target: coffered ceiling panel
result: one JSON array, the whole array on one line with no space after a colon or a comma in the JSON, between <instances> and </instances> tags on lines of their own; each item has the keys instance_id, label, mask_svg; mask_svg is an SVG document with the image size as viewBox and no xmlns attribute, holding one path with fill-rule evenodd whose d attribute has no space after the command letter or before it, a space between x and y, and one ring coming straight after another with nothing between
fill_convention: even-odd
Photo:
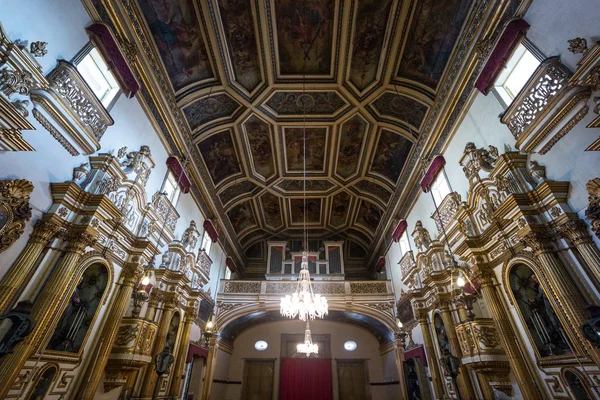
<instances>
[{"instance_id":1,"label":"coffered ceiling panel","mask_svg":"<svg viewBox=\"0 0 600 400\"><path fill-rule=\"evenodd\" d=\"M202 184L195 188L211 206L212 218L220 221L234 251L252 276L259 276L266 268L266 240L286 240L290 243L301 240L304 217L310 229L308 238L318 245L321 240L344 240L344 261L356 273L376 251L383 233L382 221L388 224L407 188L408 177L419 165L419 154L432 134L427 128L440 117L438 103L448 87L462 53L456 50L477 27L485 7L472 0L137 0L123 3L122 23L135 27L135 40L144 51L138 55L146 84L161 83L143 98L165 98L161 107L152 109L170 145L176 141L168 134L176 124L182 131L176 142L182 155L193 142L195 170ZM305 207L302 192L306 185L307 199ZM93 2L99 8L106 2ZM100 10L100 16L113 14Z\"/></svg>"}]
</instances>

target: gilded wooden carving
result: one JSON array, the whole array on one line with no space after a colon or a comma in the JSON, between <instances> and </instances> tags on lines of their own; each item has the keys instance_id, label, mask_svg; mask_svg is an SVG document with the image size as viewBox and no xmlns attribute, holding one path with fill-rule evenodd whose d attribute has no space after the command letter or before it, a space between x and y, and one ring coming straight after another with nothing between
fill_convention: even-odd
<instances>
[{"instance_id":1,"label":"gilded wooden carving","mask_svg":"<svg viewBox=\"0 0 600 400\"><path fill-rule=\"evenodd\" d=\"M8 180L0 181L0 253L7 249L20 237L24 230L26 222L31 218L31 207L29 203L31 193L34 187L32 183L26 180L20 179L15 180Z\"/></svg>"}]
</instances>

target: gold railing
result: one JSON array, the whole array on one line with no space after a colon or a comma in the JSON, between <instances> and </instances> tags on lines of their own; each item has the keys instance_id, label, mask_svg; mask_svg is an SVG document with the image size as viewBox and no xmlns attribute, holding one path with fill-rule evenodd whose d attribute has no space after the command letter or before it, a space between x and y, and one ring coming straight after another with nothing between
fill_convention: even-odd
<instances>
[{"instance_id":1,"label":"gold railing","mask_svg":"<svg viewBox=\"0 0 600 400\"><path fill-rule=\"evenodd\" d=\"M125 317L122 321L112 351L113 354L130 354L137 359L142 359L146 357L151 357L152 346L156 335L157 327L157 323L141 318Z\"/></svg>"}]
</instances>

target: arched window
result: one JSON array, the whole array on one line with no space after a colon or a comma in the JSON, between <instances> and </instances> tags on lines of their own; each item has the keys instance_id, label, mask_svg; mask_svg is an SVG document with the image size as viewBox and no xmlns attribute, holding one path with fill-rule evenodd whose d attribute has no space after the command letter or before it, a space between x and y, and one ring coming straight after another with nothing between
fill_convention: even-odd
<instances>
[{"instance_id":1,"label":"arched window","mask_svg":"<svg viewBox=\"0 0 600 400\"><path fill-rule=\"evenodd\" d=\"M85 270L77 286L69 299L69 302L62 315L48 344L47 349L51 350L78 353L84 341L90 327L94 320L97 311L101 304L108 280L108 272L105 266L99 263L95 263Z\"/></svg>"},{"instance_id":2,"label":"arched window","mask_svg":"<svg viewBox=\"0 0 600 400\"><path fill-rule=\"evenodd\" d=\"M590 394L587 387L582 380L578 375L571 371L565 371L565 378L569 387L573 394L575 399L582 400L591 400L594 398Z\"/></svg>"},{"instance_id":3,"label":"arched window","mask_svg":"<svg viewBox=\"0 0 600 400\"><path fill-rule=\"evenodd\" d=\"M444 350L451 352L450 344L447 336L447 332L442 319L439 313L436 313L433 320L438 344L440 350L440 354L444 354Z\"/></svg>"},{"instance_id":4,"label":"arched window","mask_svg":"<svg viewBox=\"0 0 600 400\"><path fill-rule=\"evenodd\" d=\"M29 397L28 400L39 400L44 399L50 387L56 373L56 368L53 366L46 369L41 375L35 384L34 388Z\"/></svg>"},{"instance_id":5,"label":"arched window","mask_svg":"<svg viewBox=\"0 0 600 400\"><path fill-rule=\"evenodd\" d=\"M175 313L172 317L167 335L166 341L170 348L172 353L174 352L180 320L180 315L179 313Z\"/></svg>"},{"instance_id":6,"label":"arched window","mask_svg":"<svg viewBox=\"0 0 600 400\"><path fill-rule=\"evenodd\" d=\"M521 264L517 264L510 270L509 277L510 286L516 303L520 312L525 325L541 357L566 354L571 353L569 340L547 296L536 275L527 265Z\"/></svg>"}]
</instances>

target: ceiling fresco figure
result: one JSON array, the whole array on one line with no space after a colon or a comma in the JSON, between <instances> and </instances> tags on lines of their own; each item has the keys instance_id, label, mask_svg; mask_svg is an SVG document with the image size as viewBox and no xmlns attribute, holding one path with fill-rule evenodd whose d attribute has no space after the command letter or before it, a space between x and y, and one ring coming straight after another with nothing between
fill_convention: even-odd
<instances>
[{"instance_id":1,"label":"ceiling fresco figure","mask_svg":"<svg viewBox=\"0 0 600 400\"><path fill-rule=\"evenodd\" d=\"M262 79L261 75L260 66L252 8L250 0L219 0L219 9L226 37L232 65L235 74L235 78L244 88L250 92L254 90L260 83Z\"/></svg>"},{"instance_id":2,"label":"ceiling fresco figure","mask_svg":"<svg viewBox=\"0 0 600 400\"><path fill-rule=\"evenodd\" d=\"M363 90L376 79L377 72L382 51L384 39L392 3L392 0L363 0L358 3L354 31L354 38L352 54L352 59L350 71L350 80L359 90Z\"/></svg>"},{"instance_id":3,"label":"ceiling fresco figure","mask_svg":"<svg viewBox=\"0 0 600 400\"><path fill-rule=\"evenodd\" d=\"M300 172L304 171L304 150L306 151L306 171L322 171L325 166L325 162L326 140L327 132L326 128L307 127L306 129L300 128L285 128L285 139L287 162L287 167L288 171L296 171ZM306 141L306 149L304 149L304 137Z\"/></svg>"},{"instance_id":4,"label":"ceiling fresco figure","mask_svg":"<svg viewBox=\"0 0 600 400\"><path fill-rule=\"evenodd\" d=\"M341 128L339 150L338 154L336 172L345 179L356 172L360 155L363 145L363 140L365 136L367 125L366 121L358 115L356 115L343 124Z\"/></svg>"},{"instance_id":5,"label":"ceiling fresco figure","mask_svg":"<svg viewBox=\"0 0 600 400\"><path fill-rule=\"evenodd\" d=\"M418 81L432 88L437 86L463 24L471 4L473 0L453 0L447 1L426 0L417 3L417 9L414 21L411 26L409 36L397 76Z\"/></svg>"},{"instance_id":6,"label":"ceiling fresco figure","mask_svg":"<svg viewBox=\"0 0 600 400\"><path fill-rule=\"evenodd\" d=\"M278 49L281 74L312 74L325 75L330 73L332 49L333 23L335 4L334 0L321 1L317 0L311 0L300 2L292 0L274 0L278 41Z\"/></svg>"},{"instance_id":7,"label":"ceiling fresco figure","mask_svg":"<svg viewBox=\"0 0 600 400\"><path fill-rule=\"evenodd\" d=\"M200 143L199 148L215 185L217 185L226 178L240 172L239 162L233 144L231 135L229 131L224 131L211 136Z\"/></svg>"},{"instance_id":8,"label":"ceiling fresco figure","mask_svg":"<svg viewBox=\"0 0 600 400\"><path fill-rule=\"evenodd\" d=\"M244 125L244 127L248 140L250 146L252 159L256 172L266 179L270 178L275 172L275 168L273 158L271 138L268 124L253 115Z\"/></svg>"},{"instance_id":9,"label":"ceiling fresco figure","mask_svg":"<svg viewBox=\"0 0 600 400\"><path fill-rule=\"evenodd\" d=\"M214 76L210 63L208 54L201 34L196 12L192 0L184 0L173 1L165 0L140 0L140 6L155 40L169 76L176 91L177 90L194 83Z\"/></svg>"},{"instance_id":10,"label":"ceiling fresco figure","mask_svg":"<svg viewBox=\"0 0 600 400\"><path fill-rule=\"evenodd\" d=\"M382 130L379 139L371 167L371 171L382 175L390 180L394 184L396 183L404 166L407 157L412 147L412 143L408 140L400 135L387 130Z\"/></svg>"}]
</instances>

